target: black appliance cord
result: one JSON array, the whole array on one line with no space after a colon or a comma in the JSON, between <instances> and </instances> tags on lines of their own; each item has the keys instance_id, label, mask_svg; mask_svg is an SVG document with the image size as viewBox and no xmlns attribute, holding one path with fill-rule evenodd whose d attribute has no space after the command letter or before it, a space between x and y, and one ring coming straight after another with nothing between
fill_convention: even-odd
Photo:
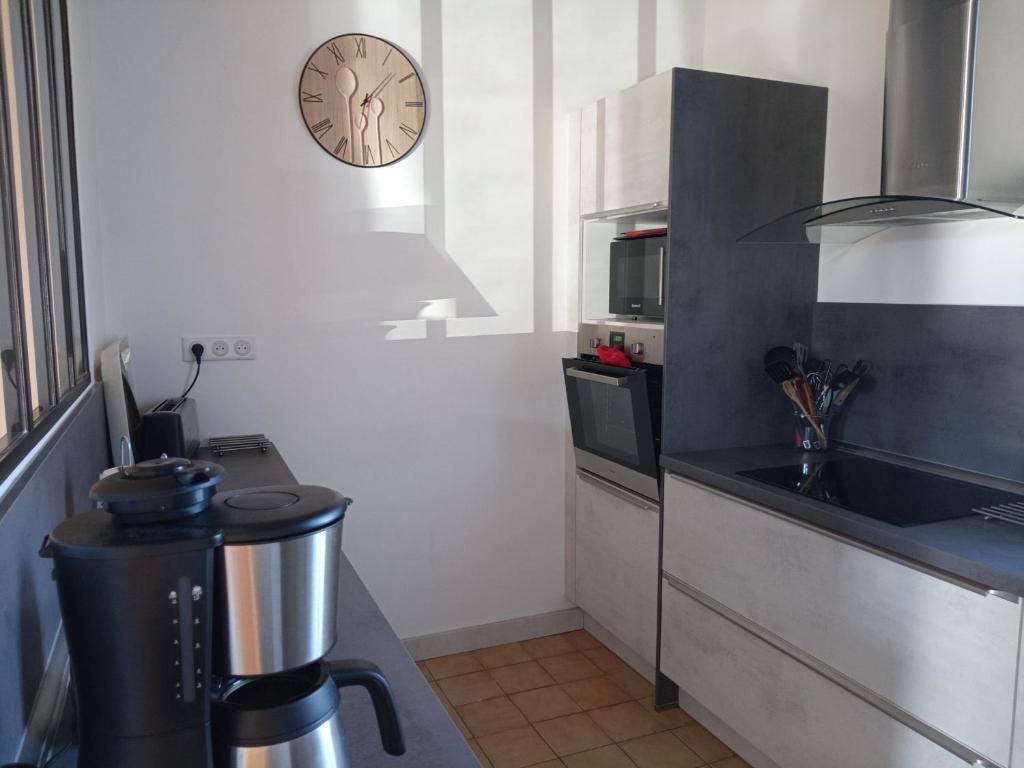
<instances>
[{"instance_id":1,"label":"black appliance cord","mask_svg":"<svg viewBox=\"0 0 1024 768\"><path fill-rule=\"evenodd\" d=\"M204 352L204 348L202 344L197 343L192 345L191 350L194 356L196 363L196 370L194 378L180 399L185 399L192 390L198 380L201 370L201 365Z\"/></svg>"}]
</instances>

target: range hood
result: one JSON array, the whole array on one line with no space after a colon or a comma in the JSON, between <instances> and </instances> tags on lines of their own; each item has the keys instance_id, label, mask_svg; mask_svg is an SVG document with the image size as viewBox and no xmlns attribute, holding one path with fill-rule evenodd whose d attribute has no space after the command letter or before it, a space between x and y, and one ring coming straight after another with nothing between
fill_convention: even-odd
<instances>
[{"instance_id":1,"label":"range hood","mask_svg":"<svg viewBox=\"0 0 1024 768\"><path fill-rule=\"evenodd\" d=\"M892 0L887 41L881 195L825 202L793 212L740 238L741 243L786 243L855 242L889 227L1006 217L1024 219L1024 91L1018 79L1024 68L1024 0Z\"/></svg>"}]
</instances>

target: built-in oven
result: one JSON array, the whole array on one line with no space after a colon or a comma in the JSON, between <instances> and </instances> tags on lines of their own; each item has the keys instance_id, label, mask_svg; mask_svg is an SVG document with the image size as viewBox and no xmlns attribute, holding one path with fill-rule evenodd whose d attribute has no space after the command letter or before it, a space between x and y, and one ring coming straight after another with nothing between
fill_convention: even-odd
<instances>
[{"instance_id":1,"label":"built-in oven","mask_svg":"<svg viewBox=\"0 0 1024 768\"><path fill-rule=\"evenodd\" d=\"M613 240L610 247L609 311L613 315L656 318L664 318L664 288L667 239L662 230L653 230L656 234L639 233L622 235Z\"/></svg>"},{"instance_id":2,"label":"built-in oven","mask_svg":"<svg viewBox=\"0 0 1024 768\"><path fill-rule=\"evenodd\" d=\"M578 357L563 359L564 378L577 468L587 471L655 501L660 499L659 480L663 355L663 328L654 324L608 322L581 325L578 337ZM629 367L601 362L597 353L599 346L618 347L631 359Z\"/></svg>"}]
</instances>

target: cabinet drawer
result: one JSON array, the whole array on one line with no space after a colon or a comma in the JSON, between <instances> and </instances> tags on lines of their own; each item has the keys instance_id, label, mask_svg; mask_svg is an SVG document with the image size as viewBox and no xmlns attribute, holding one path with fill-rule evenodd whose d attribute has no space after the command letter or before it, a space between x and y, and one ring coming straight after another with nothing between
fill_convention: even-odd
<instances>
[{"instance_id":1,"label":"cabinet drawer","mask_svg":"<svg viewBox=\"0 0 1024 768\"><path fill-rule=\"evenodd\" d=\"M666 478L664 571L817 659L911 715L1003 766L1009 761L1020 624L1020 605L972 591L756 506L670 475Z\"/></svg>"},{"instance_id":2,"label":"cabinet drawer","mask_svg":"<svg viewBox=\"0 0 1024 768\"><path fill-rule=\"evenodd\" d=\"M611 489L599 481L578 474L576 482L577 494L576 517L576 603L588 614L648 663L654 666L657 631L658 543L658 509L653 503L633 499L625 492Z\"/></svg>"},{"instance_id":3,"label":"cabinet drawer","mask_svg":"<svg viewBox=\"0 0 1024 768\"><path fill-rule=\"evenodd\" d=\"M966 768L963 760L832 682L823 676L706 607L666 582L663 588L662 643L662 672L781 768Z\"/></svg>"}]
</instances>

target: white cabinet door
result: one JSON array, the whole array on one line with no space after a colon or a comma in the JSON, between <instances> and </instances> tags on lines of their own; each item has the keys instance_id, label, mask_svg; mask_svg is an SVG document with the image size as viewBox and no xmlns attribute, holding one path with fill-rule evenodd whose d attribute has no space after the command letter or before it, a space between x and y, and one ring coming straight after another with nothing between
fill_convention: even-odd
<instances>
[{"instance_id":1,"label":"white cabinet door","mask_svg":"<svg viewBox=\"0 0 1024 768\"><path fill-rule=\"evenodd\" d=\"M576 603L590 616L648 663L654 665L657 630L658 546L658 506L579 473L576 480Z\"/></svg>"},{"instance_id":2,"label":"white cabinet door","mask_svg":"<svg viewBox=\"0 0 1024 768\"><path fill-rule=\"evenodd\" d=\"M663 589L662 672L781 768L966 768L966 762L806 666L689 597L666 582Z\"/></svg>"},{"instance_id":3,"label":"white cabinet door","mask_svg":"<svg viewBox=\"0 0 1024 768\"><path fill-rule=\"evenodd\" d=\"M581 183L581 213L584 215L667 203L668 197L669 159L672 93L672 71L667 71L607 97L585 108L582 115L580 171Z\"/></svg>"},{"instance_id":4,"label":"white cabinet door","mask_svg":"<svg viewBox=\"0 0 1024 768\"><path fill-rule=\"evenodd\" d=\"M781 638L922 721L999 764L1009 763L1021 616L1019 604L971 590L761 508L675 476L666 477L664 570L669 574Z\"/></svg>"}]
</instances>

